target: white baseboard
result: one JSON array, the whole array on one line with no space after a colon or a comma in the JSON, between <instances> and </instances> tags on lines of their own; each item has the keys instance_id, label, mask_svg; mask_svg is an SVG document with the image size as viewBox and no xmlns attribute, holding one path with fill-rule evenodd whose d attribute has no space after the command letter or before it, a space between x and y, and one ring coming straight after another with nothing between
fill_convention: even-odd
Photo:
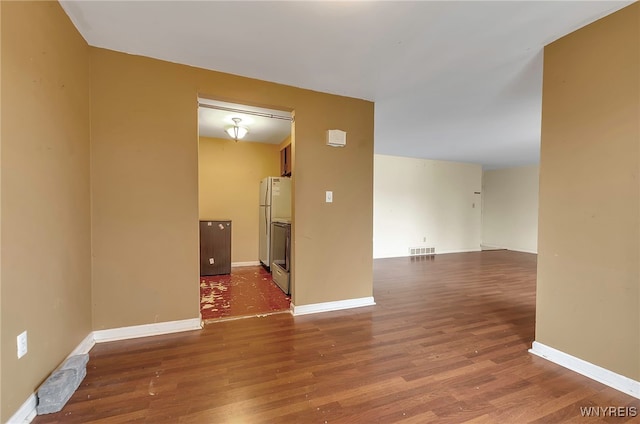
<instances>
[{"instance_id":1,"label":"white baseboard","mask_svg":"<svg viewBox=\"0 0 640 424\"><path fill-rule=\"evenodd\" d=\"M157 323L117 328L102 330L98 330L93 332L94 339L96 343L120 340L166 334L184 331L194 330L198 330L202 328L201 319L196 318L184 320L163 322Z\"/></svg>"},{"instance_id":2,"label":"white baseboard","mask_svg":"<svg viewBox=\"0 0 640 424\"><path fill-rule=\"evenodd\" d=\"M305 305L295 306L292 302L290 306L292 315L297 316L301 315L333 311L348 309L367 306L371 306L375 305L374 297L365 297L363 298L350 299L344 300L320 303Z\"/></svg>"},{"instance_id":3,"label":"white baseboard","mask_svg":"<svg viewBox=\"0 0 640 424\"><path fill-rule=\"evenodd\" d=\"M32 393L18 410L7 422L7 424L20 424L31 423L36 416L37 397L36 393ZM90 332L67 357L68 358L75 355L88 353L95 344L93 332Z\"/></svg>"},{"instance_id":4,"label":"white baseboard","mask_svg":"<svg viewBox=\"0 0 640 424\"><path fill-rule=\"evenodd\" d=\"M35 393L32 393L23 404L16 412L13 416L8 419L7 424L27 424L31 423L36 416L37 397Z\"/></svg>"},{"instance_id":5,"label":"white baseboard","mask_svg":"<svg viewBox=\"0 0 640 424\"><path fill-rule=\"evenodd\" d=\"M530 250L518 248L514 248L506 246L498 246L482 244L480 248L466 249L442 250L436 250L435 255L443 254L462 253L477 252L481 251L502 250L506 250L526 253L537 254L537 251ZM410 256L404 253L400 254L387 256L374 256L373 259L380 259L399 258L406 257L410 258L414 256ZM416 256L414 257L422 257L420 256Z\"/></svg>"},{"instance_id":6,"label":"white baseboard","mask_svg":"<svg viewBox=\"0 0 640 424\"><path fill-rule=\"evenodd\" d=\"M640 399L640 382L634 380L568 354L538 342L534 341L529 352L599 382L627 394L636 398Z\"/></svg>"},{"instance_id":7,"label":"white baseboard","mask_svg":"<svg viewBox=\"0 0 640 424\"><path fill-rule=\"evenodd\" d=\"M406 253L399 253L397 254L388 255L382 256L378 256L374 255L372 259L381 259L402 258L419 258L430 255L423 255L411 256ZM441 254L459 253L478 252L482 250L479 248L472 248L474 249L451 250L436 250L434 254L436 255Z\"/></svg>"},{"instance_id":8,"label":"white baseboard","mask_svg":"<svg viewBox=\"0 0 640 424\"><path fill-rule=\"evenodd\" d=\"M509 249L507 250L514 251L523 253L536 254L536 256L538 252L537 251L522 249Z\"/></svg>"},{"instance_id":9,"label":"white baseboard","mask_svg":"<svg viewBox=\"0 0 640 424\"><path fill-rule=\"evenodd\" d=\"M237 267L256 266L260 265L260 261L249 261L245 262L233 262L231 265L232 268Z\"/></svg>"},{"instance_id":10,"label":"white baseboard","mask_svg":"<svg viewBox=\"0 0 640 424\"><path fill-rule=\"evenodd\" d=\"M483 251L492 250L506 250L525 253L537 254L536 250L525 249L517 247L507 246L499 246L493 245L481 244L481 248Z\"/></svg>"},{"instance_id":11,"label":"white baseboard","mask_svg":"<svg viewBox=\"0 0 640 424\"><path fill-rule=\"evenodd\" d=\"M165 322L134 326L94 331L89 333L68 356L68 357L89 352L96 343L120 340L179 332L193 330L198 330L202 328L201 318L194 318L185 320ZM7 422L7 424L27 424L32 422L36 415L37 398L36 393L32 393L18 410Z\"/></svg>"},{"instance_id":12,"label":"white baseboard","mask_svg":"<svg viewBox=\"0 0 640 424\"><path fill-rule=\"evenodd\" d=\"M90 332L70 354L69 354L67 358L76 355L84 354L88 354L95 344L95 340L93 332Z\"/></svg>"},{"instance_id":13,"label":"white baseboard","mask_svg":"<svg viewBox=\"0 0 640 424\"><path fill-rule=\"evenodd\" d=\"M481 250L479 246L478 248L454 250L439 250L435 251L436 255L441 254L463 253L476 252L480 252Z\"/></svg>"},{"instance_id":14,"label":"white baseboard","mask_svg":"<svg viewBox=\"0 0 640 424\"><path fill-rule=\"evenodd\" d=\"M494 250L505 250L506 248L499 246L493 245L481 244L480 247L481 251Z\"/></svg>"},{"instance_id":15,"label":"white baseboard","mask_svg":"<svg viewBox=\"0 0 640 424\"><path fill-rule=\"evenodd\" d=\"M405 257L407 256L406 253L402 253L404 254L380 255L375 255L374 254L373 259L388 259Z\"/></svg>"}]
</instances>

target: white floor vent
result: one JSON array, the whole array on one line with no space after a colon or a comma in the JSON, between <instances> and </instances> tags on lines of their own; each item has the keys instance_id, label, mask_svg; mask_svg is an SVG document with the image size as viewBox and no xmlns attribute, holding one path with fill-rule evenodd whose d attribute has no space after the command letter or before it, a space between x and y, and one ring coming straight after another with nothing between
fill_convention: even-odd
<instances>
[{"instance_id":1,"label":"white floor vent","mask_svg":"<svg viewBox=\"0 0 640 424\"><path fill-rule=\"evenodd\" d=\"M433 247L410 247L409 250L409 255L412 256L430 256L435 254L435 248Z\"/></svg>"}]
</instances>

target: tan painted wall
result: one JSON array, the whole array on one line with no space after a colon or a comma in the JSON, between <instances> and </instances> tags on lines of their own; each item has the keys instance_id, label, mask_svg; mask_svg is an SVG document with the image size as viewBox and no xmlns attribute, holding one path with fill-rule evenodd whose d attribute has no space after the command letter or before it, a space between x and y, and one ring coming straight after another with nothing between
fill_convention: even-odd
<instances>
[{"instance_id":1,"label":"tan painted wall","mask_svg":"<svg viewBox=\"0 0 640 424\"><path fill-rule=\"evenodd\" d=\"M2 377L2 422L6 421L48 375L91 331L89 148L89 92L90 66L89 47L75 29L57 2L2 2L1 64L2 72L1 188L2 264L1 274L2 284ZM24 330L28 330L28 353L18 361L16 355L16 336Z\"/></svg>"},{"instance_id":2,"label":"tan painted wall","mask_svg":"<svg viewBox=\"0 0 640 424\"><path fill-rule=\"evenodd\" d=\"M483 248L496 248L533 253L537 253L538 219L539 166L535 165L484 171L482 185L482 242Z\"/></svg>"},{"instance_id":3,"label":"tan painted wall","mask_svg":"<svg viewBox=\"0 0 640 424\"><path fill-rule=\"evenodd\" d=\"M197 96L202 95L243 104L266 106L295 111L294 162L294 303L298 305L372 296L372 228L373 102L336 96L99 49L92 49L92 137L93 309L94 329L98 329L198 317L198 247ZM342 149L327 147L324 142L325 130L337 127L348 132L348 146ZM334 204L324 204L324 190L334 190Z\"/></svg>"},{"instance_id":4,"label":"tan painted wall","mask_svg":"<svg viewBox=\"0 0 640 424\"><path fill-rule=\"evenodd\" d=\"M2 389L2 337L2 333L0 333L0 422L4 422L3 414ZM2 328L2 271L1 273L2 265L2 243L0 243L0 332ZM2 84L0 82L0 165L2 161L1 151L2 151L2 89ZM0 241L2 238L2 221L1 202L2 196L2 176L0 171ZM0 45L1 43L2 35L2 2L0 2ZM2 68L1 64L2 60L0 58L0 81L2 81ZM0 46L0 52L1 50L1 45Z\"/></svg>"},{"instance_id":5,"label":"tan painted wall","mask_svg":"<svg viewBox=\"0 0 640 424\"><path fill-rule=\"evenodd\" d=\"M279 176L279 145L248 142L235 142L234 140L200 137L199 142L198 166L199 172L199 212L200 220L232 219L232 262L258 262L259 181L265 176Z\"/></svg>"},{"instance_id":6,"label":"tan painted wall","mask_svg":"<svg viewBox=\"0 0 640 424\"><path fill-rule=\"evenodd\" d=\"M536 339L540 342L635 380L640 380L640 280L639 269L640 215L639 200L640 130L638 125L640 114L640 5L635 4L575 32L545 47L544 63L542 138L540 172L539 225Z\"/></svg>"}]
</instances>

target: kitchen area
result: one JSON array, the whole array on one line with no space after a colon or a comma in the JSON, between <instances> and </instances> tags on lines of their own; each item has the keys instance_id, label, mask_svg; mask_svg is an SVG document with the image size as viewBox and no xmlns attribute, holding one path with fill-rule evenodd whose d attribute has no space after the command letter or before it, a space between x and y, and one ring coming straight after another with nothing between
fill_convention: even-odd
<instances>
[{"instance_id":1,"label":"kitchen area","mask_svg":"<svg viewBox=\"0 0 640 424\"><path fill-rule=\"evenodd\" d=\"M290 264L291 229L291 181L289 177L268 177L260 181L260 213L259 218L260 222L259 245L259 258L262 265L271 271L273 280L286 295L290 294L289 274Z\"/></svg>"},{"instance_id":2,"label":"kitchen area","mask_svg":"<svg viewBox=\"0 0 640 424\"><path fill-rule=\"evenodd\" d=\"M204 322L284 312L289 311L291 288L291 227L292 223L291 202L291 134L292 122L291 113L200 99L201 105L199 112L199 166L198 173L200 244L200 297L201 315Z\"/></svg>"}]
</instances>

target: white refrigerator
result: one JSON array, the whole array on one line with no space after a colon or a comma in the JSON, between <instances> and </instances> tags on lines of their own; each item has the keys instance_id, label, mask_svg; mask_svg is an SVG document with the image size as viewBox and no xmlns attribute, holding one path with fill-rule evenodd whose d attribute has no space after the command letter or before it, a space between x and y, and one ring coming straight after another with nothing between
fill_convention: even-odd
<instances>
[{"instance_id":1,"label":"white refrigerator","mask_svg":"<svg viewBox=\"0 0 640 424\"><path fill-rule=\"evenodd\" d=\"M291 180L287 177L268 177L261 180L260 184L259 245L259 259L262 264L269 268L271 264L271 254L270 250L271 240L271 226L272 222L290 222L291 218Z\"/></svg>"}]
</instances>

